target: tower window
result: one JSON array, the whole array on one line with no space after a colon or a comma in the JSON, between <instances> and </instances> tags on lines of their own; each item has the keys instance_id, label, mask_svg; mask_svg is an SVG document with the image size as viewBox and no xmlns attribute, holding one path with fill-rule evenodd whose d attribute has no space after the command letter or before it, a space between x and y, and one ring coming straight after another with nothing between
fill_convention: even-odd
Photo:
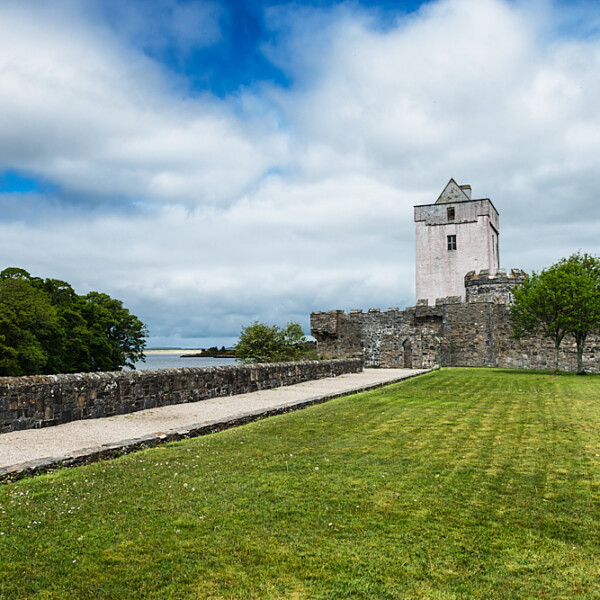
<instances>
[{"instance_id":1,"label":"tower window","mask_svg":"<svg viewBox=\"0 0 600 600\"><path fill-rule=\"evenodd\" d=\"M453 207L448 207L447 210L447 217L448 221L454 221L455 219L455 208Z\"/></svg>"},{"instance_id":2,"label":"tower window","mask_svg":"<svg viewBox=\"0 0 600 600\"><path fill-rule=\"evenodd\" d=\"M448 250L457 250L456 235L448 235L447 238L447 246Z\"/></svg>"}]
</instances>

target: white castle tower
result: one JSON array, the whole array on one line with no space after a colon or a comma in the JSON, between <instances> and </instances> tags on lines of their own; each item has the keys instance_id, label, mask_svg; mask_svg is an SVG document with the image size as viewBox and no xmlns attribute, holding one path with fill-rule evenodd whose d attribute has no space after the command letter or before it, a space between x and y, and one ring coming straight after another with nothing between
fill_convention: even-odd
<instances>
[{"instance_id":1,"label":"white castle tower","mask_svg":"<svg viewBox=\"0 0 600 600\"><path fill-rule=\"evenodd\" d=\"M495 275L499 267L498 240L499 214L489 199L471 199L471 185L459 185L451 178L434 204L414 206L414 218L416 225L416 300L427 299L433 305L436 299L451 296L459 296L465 301L464 276L470 271L488 270L490 275Z\"/></svg>"}]
</instances>

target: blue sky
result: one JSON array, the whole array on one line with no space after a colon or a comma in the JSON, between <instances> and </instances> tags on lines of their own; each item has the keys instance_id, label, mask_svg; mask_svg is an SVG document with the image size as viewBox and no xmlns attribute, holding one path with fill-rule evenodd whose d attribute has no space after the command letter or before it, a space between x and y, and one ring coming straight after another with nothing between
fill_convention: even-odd
<instances>
[{"instance_id":1,"label":"blue sky","mask_svg":"<svg viewBox=\"0 0 600 600\"><path fill-rule=\"evenodd\" d=\"M600 185L600 5L596 2L553 2L549 0L433 0L429 2L263 2L191 0L4 0L0 5L0 253L2 266L20 266L39 276L69 280L80 293L98 289L119 298L150 326L150 345L203 346L232 343L241 326L258 319L282 325L292 318L307 327L310 311L414 305L414 205L433 202L450 177L472 185L474 197L490 197L501 214L500 253L503 268L539 269L577 250L600 253L598 192Z\"/></svg>"},{"instance_id":2,"label":"blue sky","mask_svg":"<svg viewBox=\"0 0 600 600\"><path fill-rule=\"evenodd\" d=\"M128 1L104 2L101 10L103 15L115 30L126 35L142 50L169 70L184 77L191 93L209 92L220 97L237 93L241 88L267 81L285 87L294 85L288 74L268 59L264 52L266 46L277 45L286 29L280 30L274 23L280 14L291 11L300 15L305 11L317 11L323 14L333 13L345 4L355 10L366 9L376 17L378 26L385 27L403 15L416 11L423 2L405 1L394 2L366 0L347 3L318 0L303 2L232 0L214 2ZM197 6L203 7L195 14L204 22L203 33L187 36L177 32L178 11L185 11ZM135 29L127 25L129 21L125 16L125 28L119 16L130 15L132 11L144 14L144 18ZM149 23L155 36L146 35Z\"/></svg>"}]
</instances>

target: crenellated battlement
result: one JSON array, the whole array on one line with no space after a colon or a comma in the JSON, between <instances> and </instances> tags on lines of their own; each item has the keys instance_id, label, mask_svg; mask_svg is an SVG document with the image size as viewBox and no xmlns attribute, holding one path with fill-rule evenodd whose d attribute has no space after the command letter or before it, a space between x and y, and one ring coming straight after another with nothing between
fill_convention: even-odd
<instances>
[{"instance_id":1,"label":"crenellated battlement","mask_svg":"<svg viewBox=\"0 0 600 600\"><path fill-rule=\"evenodd\" d=\"M430 306L440 307L450 304L459 304L463 302L460 296L445 296L447 297L437 298L436 297L435 304ZM429 307L429 299L419 299L416 304L416 308L420 308Z\"/></svg>"},{"instance_id":2,"label":"crenellated battlement","mask_svg":"<svg viewBox=\"0 0 600 600\"><path fill-rule=\"evenodd\" d=\"M361 357L365 365L395 368L430 367L437 364L443 366L479 366L551 369L554 362L554 349L552 341L538 336L517 340L512 337L511 309L515 287L523 283L528 276L522 269L514 268L509 271L499 268L498 239L499 226L498 213L489 199L473 200L468 185L458 185L452 178L435 204L415 206L417 297L416 305L402 310L397 308L342 311L314 312L311 316L311 332L317 340L318 352L328 357ZM586 370L600 372L600 336L591 336L585 351ZM561 367L572 371L577 363L575 340L567 339L561 347Z\"/></svg>"},{"instance_id":3,"label":"crenellated battlement","mask_svg":"<svg viewBox=\"0 0 600 600\"><path fill-rule=\"evenodd\" d=\"M464 281L466 292L466 303L479 302L490 302L510 304L513 299L513 290L515 286L521 284L528 275L522 270L517 268L512 268L509 274L505 269L499 269L495 274L490 274L488 270L482 270L478 272L472 271L468 272L464 277Z\"/></svg>"},{"instance_id":4,"label":"crenellated battlement","mask_svg":"<svg viewBox=\"0 0 600 600\"><path fill-rule=\"evenodd\" d=\"M414 366L425 364L431 366L438 363L435 336L440 336L443 325L443 307L425 305L401 309L397 307L391 307L386 310L372 308L367 310L355 309L348 312L337 310L322 312L312 312L311 317L311 334L317 339L319 351L326 356L341 356L345 357L362 356L367 366L408 367Z\"/></svg>"},{"instance_id":5,"label":"crenellated battlement","mask_svg":"<svg viewBox=\"0 0 600 600\"><path fill-rule=\"evenodd\" d=\"M490 274L489 270L484 269L477 272L472 270L467 273L464 278L465 286L473 285L486 284L510 283L512 284L521 283L527 276L526 272L517 268L512 268L509 274L505 269L498 269L495 274Z\"/></svg>"},{"instance_id":6,"label":"crenellated battlement","mask_svg":"<svg viewBox=\"0 0 600 600\"><path fill-rule=\"evenodd\" d=\"M515 268L509 272L501 268L493 275L488 270L470 271L464 278L466 293L466 302L463 302L460 296L449 296L435 299L435 304L430 304L428 299L419 299L415 306L401 310L397 307L391 307L386 310L371 308L365 311L361 309L353 309L347 312L342 310L316 311L311 314L311 332L320 342L338 340L346 350L353 344L351 355L356 352L361 333L367 323L380 323L384 328L394 323L405 323L413 319L439 319L443 317L445 307L478 303L510 304L512 300L512 291L515 285L521 284L527 275L523 270Z\"/></svg>"},{"instance_id":7,"label":"crenellated battlement","mask_svg":"<svg viewBox=\"0 0 600 600\"><path fill-rule=\"evenodd\" d=\"M495 306L506 311L512 300L512 289L528 276L520 269L512 269L509 273L502 269L491 275L488 270L470 271L464 278L466 302L459 296L438 297L433 304L427 299L419 299L415 306L402 309L391 307L386 310L371 308L367 310L355 309L346 312L342 310L316 311L311 314L311 333L317 339L319 351L327 356L347 357L362 356L366 365L391 367L442 364L457 364L463 348L469 348L472 355L465 364L492 364L494 359L489 356L490 346L481 339L482 314L492 314Z\"/></svg>"},{"instance_id":8,"label":"crenellated battlement","mask_svg":"<svg viewBox=\"0 0 600 600\"><path fill-rule=\"evenodd\" d=\"M319 352L328 357L361 357L366 366L401 367L428 367L438 364L444 366L480 366L538 368L552 368L554 348L550 340L534 337L517 341L511 338L510 309L514 287L523 282L528 275L520 269L512 269L509 273L501 269L493 275L487 271L471 272L464 276L467 302L456 296L437 298L434 305L425 300L418 300L415 306L401 310L397 308L342 311L314 312L311 316L311 330L318 343ZM600 336L589 339L585 357L587 371L600 372ZM561 367L571 370L576 366L576 348L573 340L566 340L561 351Z\"/></svg>"},{"instance_id":9,"label":"crenellated battlement","mask_svg":"<svg viewBox=\"0 0 600 600\"><path fill-rule=\"evenodd\" d=\"M374 314L397 314L402 312L399 307L391 307L386 310L382 310L378 308L369 308L366 312L362 309L352 309L348 311L341 310L319 311L312 311L311 316L318 320L330 318L336 318L340 315L351 316Z\"/></svg>"}]
</instances>

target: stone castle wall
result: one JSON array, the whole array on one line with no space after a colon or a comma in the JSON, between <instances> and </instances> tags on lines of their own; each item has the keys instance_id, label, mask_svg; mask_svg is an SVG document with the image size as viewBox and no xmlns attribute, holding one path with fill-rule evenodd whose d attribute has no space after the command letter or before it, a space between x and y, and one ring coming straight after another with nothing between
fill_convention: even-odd
<instances>
[{"instance_id":1,"label":"stone castle wall","mask_svg":"<svg viewBox=\"0 0 600 600\"><path fill-rule=\"evenodd\" d=\"M326 356L349 357L362 357L366 366L381 366L389 368L424 368L439 364L437 340L441 332L441 307L422 307L418 306L404 310L394 308L384 311L373 309L367 312L356 310L345 313L341 311L315 312L311 314L311 333L317 339L319 352Z\"/></svg>"},{"instance_id":2,"label":"stone castle wall","mask_svg":"<svg viewBox=\"0 0 600 600\"><path fill-rule=\"evenodd\" d=\"M478 273L470 272L465 278L468 302L461 302L459 297L437 299L434 307L422 299L416 306L402 310L394 309L344 312L340 311L316 312L311 315L311 333L317 339L319 352L328 357L363 357L366 366L426 368L437 364L443 366L480 366L535 369L554 369L554 346L552 341L542 337L532 337L519 340L511 339L510 308L513 287L523 281L526 273L514 268L510 274L500 270L495 277L485 271ZM585 371L600 372L600 336L589 336L584 355ZM576 346L573 337L566 337L562 342L560 354L560 369L576 371Z\"/></svg>"},{"instance_id":3,"label":"stone castle wall","mask_svg":"<svg viewBox=\"0 0 600 600\"><path fill-rule=\"evenodd\" d=\"M306 381L361 371L363 366L362 359L331 360L249 365L238 365L207 368L188 368L102 373L73 374L0 378L0 433L23 429L45 427L82 419L105 417L161 406L191 402L295 384Z\"/></svg>"}]
</instances>

